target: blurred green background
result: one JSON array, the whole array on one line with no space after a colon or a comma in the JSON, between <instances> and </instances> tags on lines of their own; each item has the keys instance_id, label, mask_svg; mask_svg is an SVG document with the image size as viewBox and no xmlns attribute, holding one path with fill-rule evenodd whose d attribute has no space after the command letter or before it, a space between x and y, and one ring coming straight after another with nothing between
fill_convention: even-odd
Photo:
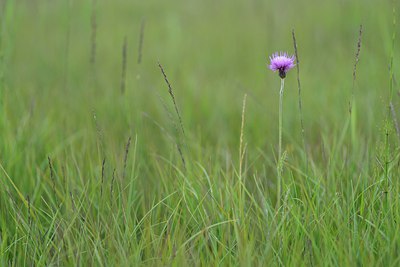
<instances>
[{"instance_id":1,"label":"blurred green background","mask_svg":"<svg viewBox=\"0 0 400 267\"><path fill-rule=\"evenodd\" d=\"M78 192L94 203L100 203L99 192L102 160L106 158L106 184L110 184L114 168L120 182L120 198L137 210L133 225L158 201L182 185L179 179L183 170L176 147L181 145L189 170L186 178L200 197L208 191L206 176L210 176L218 200L236 207L236 198L230 198L237 188L223 187L236 181L239 158L239 142L243 96L247 94L244 134L247 150L245 165L249 191L256 192L257 178L264 185L267 198L275 199L276 157L278 138L278 110L279 76L268 69L269 55L279 50L293 54L292 28L296 34L298 48L305 134L308 151L303 150L298 104L299 96L295 69L288 73L285 83L283 130L284 149L288 152L288 178L293 178L293 183L301 183L302 171L306 172L305 154L309 155L316 184L323 184L328 192L320 197L333 197L350 177L360 177L363 172L367 187L371 177L379 172L373 162L383 138L388 103L390 78L389 65L392 52L394 65L393 102L395 113L400 117L398 37L392 50L392 34L399 36L399 2L374 0L301 1L297 0L268 1L254 0L187 1L69 0L0 0L1 33L0 38L0 157L1 163L23 196L30 196L34 205L47 209L43 201L68 203L70 192ZM352 125L356 138L352 142L347 132L357 40L361 23L363 27L361 51L354 88L354 120ZM181 244L193 234L166 210L156 209L155 222L171 218L177 225L176 243ZM185 130L185 137L177 129L178 121L158 61L162 64L172 86ZM215 212L209 222L193 226L195 232L217 221L232 219L230 206L226 204L227 213ZM121 93L123 45L126 36L126 92ZM181 218L189 225L198 208L190 201ZM127 167L124 167L126 142L130 136L132 141ZM334 218L335 210L322 201L320 212L326 212ZM47 156L53 161L56 179L52 182ZM122 175L126 169L134 185L129 192L123 190L130 186L131 180L124 181ZM90 204L82 204L89 215L98 211ZM3 226L12 220L9 212L3 211ZM221 242L235 243L222 232ZM142 27L142 61L138 63ZM61 211L60 218L68 222L68 212ZM206 210L215 211L215 206L206 201ZM182 200L177 197L170 202L179 206ZM261 231L255 230L248 235L256 238ZM337 220L344 225L349 221L348 217ZM106 217L103 225L115 223ZM312 243L318 248L319 240L316 236ZM262 223L260 214L251 218ZM105 215L113 212L100 207ZM396 140L396 135L390 134L391 141ZM326 176L337 180L321 180ZM328 230L320 235L328 237ZM170 245L168 253L176 248ZM348 192L348 199L355 197ZM43 225L50 224L43 218ZM367 255L361 262L368 262ZM91 62L93 52L96 60Z\"/></svg>"},{"instance_id":2,"label":"blurred green background","mask_svg":"<svg viewBox=\"0 0 400 267\"><path fill-rule=\"evenodd\" d=\"M70 1L2 1L2 97L4 120L4 159L11 172L21 175L21 186L28 190L35 181L20 167L23 162L31 172L46 171L48 155L61 161L76 161L98 167L103 157L114 155L116 162L122 161L124 147L129 136L138 136L142 158L153 155L177 159L175 139L179 140L171 116L176 117L168 93L168 88L156 63L162 63L172 86L187 134L185 141L195 162L225 163L237 160L243 95L248 94L245 131L249 162L258 162L263 165L266 158L272 162L277 149L279 77L267 68L268 56L277 51L294 52L291 31L295 29L299 52L304 122L310 153L318 159L324 152L324 143L335 144L343 130L351 98L352 80L359 26L363 25L362 45L355 86L356 133L365 151L374 146L381 136L389 89L389 68L393 28L393 10L397 3L389 1L200 1ZM302 150L296 71L292 70L287 76L284 100L284 148L289 151ZM125 35L127 39L126 91L121 95L122 49ZM140 35L143 22L142 62L138 63ZM91 63L93 40L95 40L95 62ZM399 97L395 94L393 99L397 113ZM394 62L399 62L399 54L394 52ZM152 177L153 173L149 170L141 175ZM395 79L399 68L394 64ZM95 39L92 25L96 24ZM399 89L395 82L395 92Z\"/></svg>"},{"instance_id":3,"label":"blurred green background","mask_svg":"<svg viewBox=\"0 0 400 267\"><path fill-rule=\"evenodd\" d=\"M318 138L320 131L332 132L347 114L352 82L352 74L359 24L364 26L363 40L355 87L360 134L372 136L383 114L389 79L388 67L390 54L392 27L392 1L283 1L279 2L267 1L144 1L95 1L97 23L96 46L96 61L93 67L90 63L91 47L91 18L93 10L93 1L15 1L11 8L9 21L4 16L2 44L4 58L5 96L16 110L10 110L8 119L17 124L33 104L38 121L47 121L57 134L51 137L57 143L86 128L92 109L96 110L108 137L119 135L125 131L142 131L133 127L142 119L141 112L147 112L158 120L164 111L156 94L166 95L167 89L157 65L157 60L162 64L174 89L186 128L196 139L202 136L207 143L227 142L231 145L236 141L240 122L241 103L244 93L249 94L247 131L250 143L257 147L276 143L277 107L279 80L276 75L267 69L268 56L277 50L293 53L291 30L295 29L298 41L305 123L311 142ZM285 99L285 133L297 141L299 136L298 97L295 70L287 77ZM127 77L126 94L121 96L119 89L121 77L122 47L124 36L127 36ZM141 20L145 20L142 63L137 63ZM120 111L121 97L127 102L126 110Z\"/></svg>"},{"instance_id":4,"label":"blurred green background","mask_svg":"<svg viewBox=\"0 0 400 267\"><path fill-rule=\"evenodd\" d=\"M392 11L397 2L385 1L207 1L72 1L2 1L2 35L1 39L3 86L2 98L10 143L2 142L12 152L7 158L8 163L17 169L20 162L29 162L34 166L46 167L47 155L69 158L75 149L79 152L77 156L91 161L95 155L101 158L109 152L121 155L128 136L137 136L144 151L168 157L176 147L168 136L176 136L169 113L175 116L168 93L168 88L157 65L158 61L162 64L172 85L187 133L187 143L203 149L195 160L227 161L226 155L236 155L238 147L243 95L248 94L245 134L249 151L259 151L248 157L259 158L261 150L271 158L276 150L278 123L278 91L280 82L277 74L267 69L268 56L277 51L294 52L291 31L295 30L299 51L304 123L310 152L320 157L323 135L340 136L351 98L352 80L359 26L363 25L362 45L355 86L356 132L362 143L374 145L379 137L386 111L389 82L389 67L393 28ZM287 77L284 101L284 137L286 149L302 148L296 71L292 70ZM121 95L122 48L125 35L127 39L126 91ZM140 32L144 22L142 62L138 64ZM95 63L91 64L92 40L95 41ZM105 151L98 154L99 138ZM92 26L94 16L96 25L94 40ZM393 101L398 112L398 98L396 94ZM399 54L395 53L395 62L399 62Z\"/></svg>"}]
</instances>

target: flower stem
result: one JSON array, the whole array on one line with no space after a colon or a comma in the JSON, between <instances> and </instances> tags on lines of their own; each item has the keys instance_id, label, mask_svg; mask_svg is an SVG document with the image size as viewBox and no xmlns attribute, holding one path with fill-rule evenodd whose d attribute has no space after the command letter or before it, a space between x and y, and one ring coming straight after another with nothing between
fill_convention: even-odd
<instances>
[{"instance_id":1,"label":"flower stem","mask_svg":"<svg viewBox=\"0 0 400 267\"><path fill-rule=\"evenodd\" d=\"M279 102L279 143L278 158L277 171L278 175L277 190L277 208L279 208L281 196L282 176L282 133L283 103L284 82L284 79L281 79L280 95Z\"/></svg>"}]
</instances>

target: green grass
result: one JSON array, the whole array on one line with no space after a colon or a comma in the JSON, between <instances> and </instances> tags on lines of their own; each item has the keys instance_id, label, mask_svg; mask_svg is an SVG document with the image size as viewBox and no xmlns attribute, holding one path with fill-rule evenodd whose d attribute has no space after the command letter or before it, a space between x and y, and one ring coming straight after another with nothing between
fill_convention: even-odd
<instances>
[{"instance_id":1,"label":"green grass","mask_svg":"<svg viewBox=\"0 0 400 267\"><path fill-rule=\"evenodd\" d=\"M396 116L400 117L399 74L400 55L398 45L400 8L395 1L362 0L344 1L313 1L307 4L295 0L285 1L153 1L98 0L93 13L93 1L24 1L8 0L0 3L0 266L260 266L398 266L400 239L400 163L399 142L389 106L391 100ZM279 76L266 68L268 54L281 50L293 53L291 29L295 30L298 45L306 151L301 132L296 70L292 70L286 79L283 109L283 150L287 158L283 163L281 199L277 201L278 122ZM361 50L354 87L354 100L352 118L348 110L352 97L353 71L360 23L363 27ZM126 91L121 95L122 51L126 35ZM97 23L95 61L91 63L93 14ZM162 65L172 88L176 103L174 107L158 62ZM142 62L138 65L140 29L144 20ZM176 106L182 119L182 128L176 112Z\"/></svg>"}]
</instances>

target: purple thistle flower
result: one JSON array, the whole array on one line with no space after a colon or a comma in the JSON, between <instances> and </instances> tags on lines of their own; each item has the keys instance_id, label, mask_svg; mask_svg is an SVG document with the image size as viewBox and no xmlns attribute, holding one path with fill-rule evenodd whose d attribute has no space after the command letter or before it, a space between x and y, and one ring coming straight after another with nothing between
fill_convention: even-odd
<instances>
[{"instance_id":1,"label":"purple thistle flower","mask_svg":"<svg viewBox=\"0 0 400 267\"><path fill-rule=\"evenodd\" d=\"M286 73L295 66L294 59L295 61L295 57L294 55L290 56L285 52L278 52L280 53L275 53L271 56L269 57L270 59L270 63L269 68L274 72L278 70L279 71L279 75L283 80L286 76Z\"/></svg>"}]
</instances>

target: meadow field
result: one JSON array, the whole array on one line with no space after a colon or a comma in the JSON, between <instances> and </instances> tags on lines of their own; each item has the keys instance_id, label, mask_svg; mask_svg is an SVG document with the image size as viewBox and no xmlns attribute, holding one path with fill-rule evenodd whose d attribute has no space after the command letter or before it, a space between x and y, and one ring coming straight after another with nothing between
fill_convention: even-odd
<instances>
[{"instance_id":1,"label":"meadow field","mask_svg":"<svg viewBox=\"0 0 400 267\"><path fill-rule=\"evenodd\" d=\"M159 1L118 0L0 0L0 266L400 266L400 260L400 39L400 2L387 0L316 1L282 0ZM294 36L296 40L298 64L287 73L283 98L282 153L278 152L280 76L268 68L270 55L281 50L295 56Z\"/></svg>"}]
</instances>

